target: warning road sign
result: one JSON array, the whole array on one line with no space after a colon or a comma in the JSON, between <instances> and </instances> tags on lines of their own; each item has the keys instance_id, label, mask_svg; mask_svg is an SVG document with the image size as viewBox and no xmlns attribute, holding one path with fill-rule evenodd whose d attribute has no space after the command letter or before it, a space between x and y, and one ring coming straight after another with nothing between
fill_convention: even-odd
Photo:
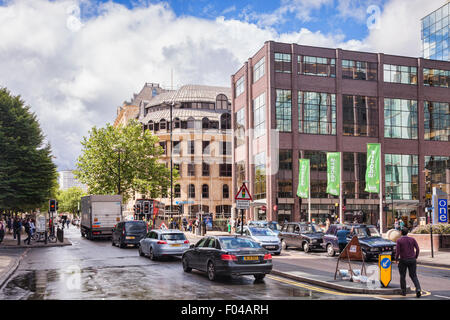
<instances>
[{"instance_id":1,"label":"warning road sign","mask_svg":"<svg viewBox=\"0 0 450 320\"><path fill-rule=\"evenodd\" d=\"M252 200L252 198L249 191L248 190L245 184L242 184L242 185L235 197L235 200Z\"/></svg>"}]
</instances>

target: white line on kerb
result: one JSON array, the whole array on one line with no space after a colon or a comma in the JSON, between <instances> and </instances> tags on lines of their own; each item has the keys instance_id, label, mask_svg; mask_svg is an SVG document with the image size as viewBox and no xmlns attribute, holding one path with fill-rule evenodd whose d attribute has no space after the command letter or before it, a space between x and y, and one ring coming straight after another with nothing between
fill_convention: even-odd
<instances>
[{"instance_id":1,"label":"white line on kerb","mask_svg":"<svg viewBox=\"0 0 450 320\"><path fill-rule=\"evenodd\" d=\"M450 299L450 297L437 295L433 295L436 297L448 299Z\"/></svg>"}]
</instances>

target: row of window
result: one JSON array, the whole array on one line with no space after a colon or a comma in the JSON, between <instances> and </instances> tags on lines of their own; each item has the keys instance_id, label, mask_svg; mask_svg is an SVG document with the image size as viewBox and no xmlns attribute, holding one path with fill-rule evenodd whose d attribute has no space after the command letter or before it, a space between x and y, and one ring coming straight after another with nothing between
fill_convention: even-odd
<instances>
[{"instance_id":1,"label":"row of window","mask_svg":"<svg viewBox=\"0 0 450 320\"><path fill-rule=\"evenodd\" d=\"M231 177L232 175L232 164L225 163L221 163L220 165L219 163L219 176L222 177ZM210 164L208 163L203 162L201 165L201 176L206 177L210 176ZM196 171L196 164L192 163L188 163L187 166L187 176L197 176ZM177 164L174 164L174 168L179 172L181 178L184 174L181 166L178 162Z\"/></svg>"},{"instance_id":2,"label":"row of window","mask_svg":"<svg viewBox=\"0 0 450 320\"><path fill-rule=\"evenodd\" d=\"M219 155L231 155L231 142L221 141L219 144ZM188 155L195 155L195 140L187 140L187 149L186 151ZM202 154L210 154L212 153L210 141L202 141ZM181 154L181 141L172 141L173 147L173 154L177 155ZM167 154L167 144L164 140L159 143L163 149L165 154Z\"/></svg>"},{"instance_id":3,"label":"row of window","mask_svg":"<svg viewBox=\"0 0 450 320\"><path fill-rule=\"evenodd\" d=\"M194 184L189 184L188 187L188 193L187 191L188 198L195 198L196 196L196 189ZM225 183L222 187L222 198L227 200L230 196L229 186ZM201 193L201 197L205 199L205 198L209 198L209 185L207 184L203 184L201 188L202 192ZM181 198L181 188L180 184L176 184L174 187L174 198Z\"/></svg>"},{"instance_id":4,"label":"row of window","mask_svg":"<svg viewBox=\"0 0 450 320\"><path fill-rule=\"evenodd\" d=\"M220 117L220 126L219 121L209 120L209 118L205 117L201 120L201 129L217 129L226 130L231 129L231 115L228 113L223 113ZM186 120L181 120L176 117L173 121L173 129L196 129L196 122L200 124L199 120L195 120L192 116ZM143 124L144 130L148 130L156 132L162 130L170 130L170 122L165 119L161 119L158 123L151 120L147 124Z\"/></svg>"}]
</instances>

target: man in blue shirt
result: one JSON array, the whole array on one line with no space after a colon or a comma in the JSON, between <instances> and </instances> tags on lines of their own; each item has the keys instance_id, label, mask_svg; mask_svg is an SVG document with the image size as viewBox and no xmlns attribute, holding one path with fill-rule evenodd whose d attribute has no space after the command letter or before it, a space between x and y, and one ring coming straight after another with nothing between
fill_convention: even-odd
<instances>
[{"instance_id":1,"label":"man in blue shirt","mask_svg":"<svg viewBox=\"0 0 450 320\"><path fill-rule=\"evenodd\" d=\"M349 230L343 228L337 231L338 244L340 253L341 252L343 251L347 244L347 235L349 234Z\"/></svg>"}]
</instances>

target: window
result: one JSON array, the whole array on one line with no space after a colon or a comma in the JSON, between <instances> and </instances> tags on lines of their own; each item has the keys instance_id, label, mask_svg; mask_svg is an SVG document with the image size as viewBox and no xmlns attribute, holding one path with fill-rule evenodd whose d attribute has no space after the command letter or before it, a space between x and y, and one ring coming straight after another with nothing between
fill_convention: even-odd
<instances>
[{"instance_id":1,"label":"window","mask_svg":"<svg viewBox=\"0 0 450 320\"><path fill-rule=\"evenodd\" d=\"M176 184L174 187L174 197L176 198L180 198L181 196L181 188L179 184Z\"/></svg>"},{"instance_id":2,"label":"window","mask_svg":"<svg viewBox=\"0 0 450 320\"><path fill-rule=\"evenodd\" d=\"M244 180L246 180L245 177L245 162L243 161L242 161L235 163L236 188L239 189L241 186Z\"/></svg>"},{"instance_id":3,"label":"window","mask_svg":"<svg viewBox=\"0 0 450 320\"><path fill-rule=\"evenodd\" d=\"M202 119L202 129L209 129L210 125L209 119L205 117L205 118Z\"/></svg>"},{"instance_id":4,"label":"window","mask_svg":"<svg viewBox=\"0 0 450 320\"><path fill-rule=\"evenodd\" d=\"M413 100L395 99L386 98L384 105L385 130L384 134L386 138L415 139L417 139L417 101Z\"/></svg>"},{"instance_id":5,"label":"window","mask_svg":"<svg viewBox=\"0 0 450 320\"><path fill-rule=\"evenodd\" d=\"M216 98L216 109L219 110L227 110L229 109L228 105L228 101L227 96L223 94L219 94Z\"/></svg>"},{"instance_id":6,"label":"window","mask_svg":"<svg viewBox=\"0 0 450 320\"><path fill-rule=\"evenodd\" d=\"M223 164L219 164L220 174L220 176L231 177L232 175L232 165L230 164L225 163Z\"/></svg>"},{"instance_id":7,"label":"window","mask_svg":"<svg viewBox=\"0 0 450 320\"><path fill-rule=\"evenodd\" d=\"M276 89L276 127L278 131L285 132L291 132L292 114L292 99L291 90L286 90Z\"/></svg>"},{"instance_id":8,"label":"window","mask_svg":"<svg viewBox=\"0 0 450 320\"><path fill-rule=\"evenodd\" d=\"M262 199L266 198L266 174L265 170L266 166L265 152L263 152L256 155L255 155L254 159L255 180L254 185L255 183L254 195L255 199Z\"/></svg>"},{"instance_id":9,"label":"window","mask_svg":"<svg viewBox=\"0 0 450 320\"><path fill-rule=\"evenodd\" d=\"M220 145L220 154L223 155L231 155L231 142L227 142L223 141Z\"/></svg>"},{"instance_id":10,"label":"window","mask_svg":"<svg viewBox=\"0 0 450 320\"><path fill-rule=\"evenodd\" d=\"M154 129L154 122L150 120L148 123L148 129L151 131L155 130Z\"/></svg>"},{"instance_id":11,"label":"window","mask_svg":"<svg viewBox=\"0 0 450 320\"><path fill-rule=\"evenodd\" d=\"M343 131L344 135L353 136L361 136L378 137L378 111L377 98L371 97L347 95L343 95Z\"/></svg>"},{"instance_id":12,"label":"window","mask_svg":"<svg viewBox=\"0 0 450 320\"><path fill-rule=\"evenodd\" d=\"M310 75L336 78L336 63L334 58L327 58L307 56L298 56L298 74Z\"/></svg>"},{"instance_id":13,"label":"window","mask_svg":"<svg viewBox=\"0 0 450 320\"><path fill-rule=\"evenodd\" d=\"M299 153L299 158L310 159L310 168L311 198L328 198L328 194L326 193L327 179L327 174L326 176L327 168L327 159L325 151L304 151L302 158L301 150Z\"/></svg>"},{"instance_id":14,"label":"window","mask_svg":"<svg viewBox=\"0 0 450 320\"><path fill-rule=\"evenodd\" d=\"M407 66L403 66L384 64L384 82L395 83L406 84L417 85L417 67Z\"/></svg>"},{"instance_id":15,"label":"window","mask_svg":"<svg viewBox=\"0 0 450 320\"><path fill-rule=\"evenodd\" d=\"M195 176L195 164L188 164L188 176Z\"/></svg>"},{"instance_id":16,"label":"window","mask_svg":"<svg viewBox=\"0 0 450 320\"><path fill-rule=\"evenodd\" d=\"M424 101L424 120L425 136L425 140L444 141L450 141L450 103Z\"/></svg>"},{"instance_id":17,"label":"window","mask_svg":"<svg viewBox=\"0 0 450 320\"><path fill-rule=\"evenodd\" d=\"M174 121L174 129L178 129L181 128L181 120L179 118L175 118Z\"/></svg>"},{"instance_id":18,"label":"window","mask_svg":"<svg viewBox=\"0 0 450 320\"><path fill-rule=\"evenodd\" d=\"M365 182L366 162L367 158L366 153L362 153L344 152L342 156L343 156L343 183L342 181L343 189L343 195L348 199L352 198L363 199L373 199L378 198L378 194L369 193L365 191Z\"/></svg>"},{"instance_id":19,"label":"window","mask_svg":"<svg viewBox=\"0 0 450 320\"><path fill-rule=\"evenodd\" d=\"M220 120L221 130L224 130L231 129L231 115L229 113L225 113L220 116Z\"/></svg>"},{"instance_id":20,"label":"window","mask_svg":"<svg viewBox=\"0 0 450 320\"><path fill-rule=\"evenodd\" d=\"M282 170L292 170L292 150L286 150L280 149L279 152L279 169Z\"/></svg>"},{"instance_id":21,"label":"window","mask_svg":"<svg viewBox=\"0 0 450 320\"><path fill-rule=\"evenodd\" d=\"M275 72L282 73L291 73L291 54L279 53L275 53Z\"/></svg>"},{"instance_id":22,"label":"window","mask_svg":"<svg viewBox=\"0 0 450 320\"><path fill-rule=\"evenodd\" d=\"M254 65L253 70L253 81L254 83L258 81L265 73L265 57L263 57Z\"/></svg>"},{"instance_id":23,"label":"window","mask_svg":"<svg viewBox=\"0 0 450 320\"><path fill-rule=\"evenodd\" d=\"M440 188L446 193L450 193L450 157L436 156L425 156L425 168L431 171L429 176L431 180L431 187L435 187Z\"/></svg>"},{"instance_id":24,"label":"window","mask_svg":"<svg viewBox=\"0 0 450 320\"><path fill-rule=\"evenodd\" d=\"M346 60L342 60L342 78L345 79L364 80L377 81L377 72L378 64L369 62L359 61Z\"/></svg>"},{"instance_id":25,"label":"window","mask_svg":"<svg viewBox=\"0 0 450 320\"><path fill-rule=\"evenodd\" d=\"M438 87L449 88L450 86L450 71L446 70L429 69L425 68L423 69L424 79L424 85L427 86Z\"/></svg>"},{"instance_id":26,"label":"window","mask_svg":"<svg viewBox=\"0 0 450 320\"><path fill-rule=\"evenodd\" d=\"M162 154L167 155L167 143L166 141L162 141L160 142L159 143L160 147L162 148L164 153Z\"/></svg>"},{"instance_id":27,"label":"window","mask_svg":"<svg viewBox=\"0 0 450 320\"><path fill-rule=\"evenodd\" d=\"M172 166L174 166L174 170L175 168L178 172L180 177L182 177L182 171L181 167L182 168L180 164L178 163L176 163Z\"/></svg>"},{"instance_id":28,"label":"window","mask_svg":"<svg viewBox=\"0 0 450 320\"><path fill-rule=\"evenodd\" d=\"M193 117L189 117L191 118L188 118L187 123L187 129L191 129L195 128L195 119Z\"/></svg>"},{"instance_id":29,"label":"window","mask_svg":"<svg viewBox=\"0 0 450 320\"><path fill-rule=\"evenodd\" d=\"M299 133L316 134L321 134L336 135L336 103L335 94L312 92L299 92L298 96L299 114Z\"/></svg>"},{"instance_id":30,"label":"window","mask_svg":"<svg viewBox=\"0 0 450 320\"><path fill-rule=\"evenodd\" d=\"M209 154L210 152L210 141L202 141L202 153L205 154Z\"/></svg>"},{"instance_id":31,"label":"window","mask_svg":"<svg viewBox=\"0 0 450 320\"><path fill-rule=\"evenodd\" d=\"M216 206L216 215L219 214L223 214L225 218L226 217L230 217L231 215L231 206L229 205L218 205L220 206Z\"/></svg>"},{"instance_id":32,"label":"window","mask_svg":"<svg viewBox=\"0 0 450 320\"><path fill-rule=\"evenodd\" d=\"M266 110L265 105L265 93L263 93L255 99L253 100L254 122L254 137L256 138L261 136L265 134L265 119L266 115L265 114Z\"/></svg>"},{"instance_id":33,"label":"window","mask_svg":"<svg viewBox=\"0 0 450 320\"><path fill-rule=\"evenodd\" d=\"M237 97L244 92L245 82L244 76L241 77L241 78L236 81L235 88L235 97Z\"/></svg>"},{"instance_id":34,"label":"window","mask_svg":"<svg viewBox=\"0 0 450 320\"><path fill-rule=\"evenodd\" d=\"M235 115L235 129L234 127L235 143L236 147L237 147L244 144L245 142L245 112L244 114L245 108L242 108L236 112Z\"/></svg>"},{"instance_id":35,"label":"window","mask_svg":"<svg viewBox=\"0 0 450 320\"><path fill-rule=\"evenodd\" d=\"M224 184L222 190L222 197L225 199L229 198L229 188L227 184Z\"/></svg>"},{"instance_id":36,"label":"window","mask_svg":"<svg viewBox=\"0 0 450 320\"><path fill-rule=\"evenodd\" d=\"M292 180L278 180L278 198L291 198L293 197L292 186Z\"/></svg>"},{"instance_id":37,"label":"window","mask_svg":"<svg viewBox=\"0 0 450 320\"><path fill-rule=\"evenodd\" d=\"M188 197L191 198L195 198L195 186L193 184L189 184L188 189Z\"/></svg>"},{"instance_id":38,"label":"window","mask_svg":"<svg viewBox=\"0 0 450 320\"><path fill-rule=\"evenodd\" d=\"M207 163L202 163L202 176L209 176L210 174L210 165Z\"/></svg>"},{"instance_id":39,"label":"window","mask_svg":"<svg viewBox=\"0 0 450 320\"><path fill-rule=\"evenodd\" d=\"M189 140L188 143L188 154L195 154L195 141L191 140Z\"/></svg>"},{"instance_id":40,"label":"window","mask_svg":"<svg viewBox=\"0 0 450 320\"><path fill-rule=\"evenodd\" d=\"M173 141L173 146L172 150L173 154L180 154L180 148L181 144L180 141Z\"/></svg>"},{"instance_id":41,"label":"window","mask_svg":"<svg viewBox=\"0 0 450 320\"><path fill-rule=\"evenodd\" d=\"M203 184L202 187L202 198L209 198L209 186L207 184Z\"/></svg>"},{"instance_id":42,"label":"window","mask_svg":"<svg viewBox=\"0 0 450 320\"><path fill-rule=\"evenodd\" d=\"M385 173L386 199L392 199L392 198L400 200L418 200L418 172L419 168L417 155L409 155L385 154Z\"/></svg>"}]
</instances>

